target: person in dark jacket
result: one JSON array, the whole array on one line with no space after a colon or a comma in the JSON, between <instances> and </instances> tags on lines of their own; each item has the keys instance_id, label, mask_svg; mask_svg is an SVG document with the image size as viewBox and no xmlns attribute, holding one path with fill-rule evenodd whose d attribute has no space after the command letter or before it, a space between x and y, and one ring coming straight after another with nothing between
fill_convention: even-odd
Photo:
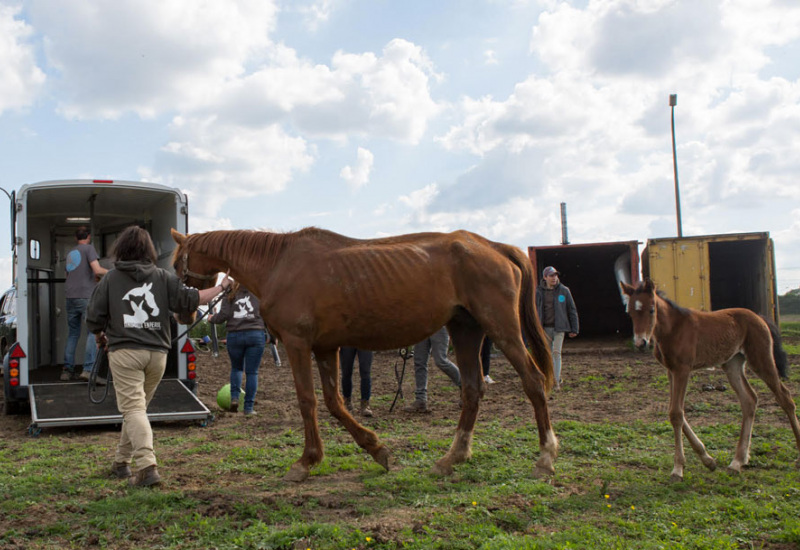
<instances>
[{"instance_id":1,"label":"person in dark jacket","mask_svg":"<svg viewBox=\"0 0 800 550\"><path fill-rule=\"evenodd\" d=\"M536 306L539 317L546 333L551 341L554 367L554 375L556 382L556 389L560 389L562 382L561 374L562 360L561 354L565 333L572 339L579 334L579 320L577 310L569 288L562 284L559 279L560 274L552 265L543 269L543 280L536 290Z\"/></svg>"},{"instance_id":2,"label":"person in dark jacket","mask_svg":"<svg viewBox=\"0 0 800 550\"><path fill-rule=\"evenodd\" d=\"M207 303L231 284L226 274L220 285L203 290L187 287L171 272L156 266L157 254L149 234L137 225L125 229L116 240L112 254L115 259L114 268L107 273L94 290L87 309L87 327L94 333L97 345L107 347L109 367L113 376L118 410L124 416L120 438L111 472L119 478L127 478L131 486L150 486L160 482L153 445L153 436L146 410L164 374L168 353L171 348L170 312L187 313L194 311L198 305ZM135 461L136 472L132 474L130 464Z\"/></svg>"},{"instance_id":3,"label":"person in dark jacket","mask_svg":"<svg viewBox=\"0 0 800 550\"><path fill-rule=\"evenodd\" d=\"M258 372L267 341L265 324L260 314L258 298L238 283L234 283L234 290L227 299L222 300L220 312L208 317L208 321L215 324L227 323L227 348L231 364L230 384L231 392L230 412L237 412L239 407L239 396L241 392L243 373L245 377L244 415L255 415L254 405L258 384Z\"/></svg>"}]
</instances>

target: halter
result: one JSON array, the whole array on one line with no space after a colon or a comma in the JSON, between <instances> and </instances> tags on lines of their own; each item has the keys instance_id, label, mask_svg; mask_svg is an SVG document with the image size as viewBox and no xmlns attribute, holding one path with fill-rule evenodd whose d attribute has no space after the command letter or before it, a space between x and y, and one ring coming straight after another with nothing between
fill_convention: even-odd
<instances>
[{"instance_id":1,"label":"halter","mask_svg":"<svg viewBox=\"0 0 800 550\"><path fill-rule=\"evenodd\" d=\"M204 275L196 273L188 269L188 251L183 253L182 260L184 268L183 273L181 277L181 281L185 284L189 277L204 281L215 280L218 274L208 275Z\"/></svg>"}]
</instances>

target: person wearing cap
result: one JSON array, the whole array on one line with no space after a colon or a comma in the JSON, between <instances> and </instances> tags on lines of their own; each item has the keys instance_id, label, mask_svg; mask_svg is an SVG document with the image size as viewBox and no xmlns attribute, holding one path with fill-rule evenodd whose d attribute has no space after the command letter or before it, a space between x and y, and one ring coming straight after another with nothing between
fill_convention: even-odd
<instances>
[{"instance_id":1,"label":"person wearing cap","mask_svg":"<svg viewBox=\"0 0 800 550\"><path fill-rule=\"evenodd\" d=\"M579 334L579 320L577 310L569 288L562 284L559 279L560 274L552 265L543 269L543 282L537 287L535 299L538 316L551 343L554 368L554 375L556 382L556 389L560 389L562 383L561 372L561 354L565 333L572 339Z\"/></svg>"}]
</instances>

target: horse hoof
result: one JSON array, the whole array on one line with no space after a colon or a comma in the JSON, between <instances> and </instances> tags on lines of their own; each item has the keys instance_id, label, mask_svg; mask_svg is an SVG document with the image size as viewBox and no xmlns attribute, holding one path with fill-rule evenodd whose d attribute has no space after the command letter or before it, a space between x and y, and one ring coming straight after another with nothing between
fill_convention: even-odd
<instances>
[{"instance_id":1,"label":"horse hoof","mask_svg":"<svg viewBox=\"0 0 800 550\"><path fill-rule=\"evenodd\" d=\"M533 478L540 479L548 477L553 476L555 472L553 467L548 468L536 465L533 472Z\"/></svg>"},{"instance_id":2,"label":"horse hoof","mask_svg":"<svg viewBox=\"0 0 800 550\"><path fill-rule=\"evenodd\" d=\"M301 465L295 462L285 476L283 480L290 482L299 483L304 481L308 478L309 474L309 470Z\"/></svg>"},{"instance_id":3,"label":"horse hoof","mask_svg":"<svg viewBox=\"0 0 800 550\"><path fill-rule=\"evenodd\" d=\"M704 462L704 465L711 471L715 471L717 467L717 462L713 459L709 460L711 461Z\"/></svg>"},{"instance_id":4,"label":"horse hoof","mask_svg":"<svg viewBox=\"0 0 800 550\"><path fill-rule=\"evenodd\" d=\"M437 461L431 469L431 473L438 476L451 476L454 472L452 466L440 464Z\"/></svg>"},{"instance_id":5,"label":"horse hoof","mask_svg":"<svg viewBox=\"0 0 800 550\"><path fill-rule=\"evenodd\" d=\"M733 475L740 475L741 473L741 467L739 467L729 466L726 470L728 474Z\"/></svg>"},{"instance_id":6,"label":"horse hoof","mask_svg":"<svg viewBox=\"0 0 800 550\"><path fill-rule=\"evenodd\" d=\"M674 474L673 473L670 477L670 482L675 483L683 482L684 479L682 475Z\"/></svg>"},{"instance_id":7,"label":"horse hoof","mask_svg":"<svg viewBox=\"0 0 800 550\"><path fill-rule=\"evenodd\" d=\"M379 464L387 471L389 471L389 461L391 457L390 451L383 445L372 458Z\"/></svg>"}]
</instances>

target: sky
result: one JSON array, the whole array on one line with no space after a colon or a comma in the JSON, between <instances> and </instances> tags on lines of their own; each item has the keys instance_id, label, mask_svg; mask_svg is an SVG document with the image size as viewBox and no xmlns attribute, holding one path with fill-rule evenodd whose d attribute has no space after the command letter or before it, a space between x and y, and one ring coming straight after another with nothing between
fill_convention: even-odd
<instances>
[{"instance_id":1,"label":"sky","mask_svg":"<svg viewBox=\"0 0 800 550\"><path fill-rule=\"evenodd\" d=\"M465 229L521 247L561 244L561 202L566 204L569 241L574 244L639 240L677 236L670 94L678 94L674 115L683 236L768 231L775 243L779 294L800 286L800 2L793 0L81 0L0 0L0 186L7 191L42 180L92 178L149 181L180 188L189 196L191 233L233 227L287 232L314 225L361 239L415 232ZM0 284L11 285L8 217L0 208Z\"/></svg>"}]
</instances>

